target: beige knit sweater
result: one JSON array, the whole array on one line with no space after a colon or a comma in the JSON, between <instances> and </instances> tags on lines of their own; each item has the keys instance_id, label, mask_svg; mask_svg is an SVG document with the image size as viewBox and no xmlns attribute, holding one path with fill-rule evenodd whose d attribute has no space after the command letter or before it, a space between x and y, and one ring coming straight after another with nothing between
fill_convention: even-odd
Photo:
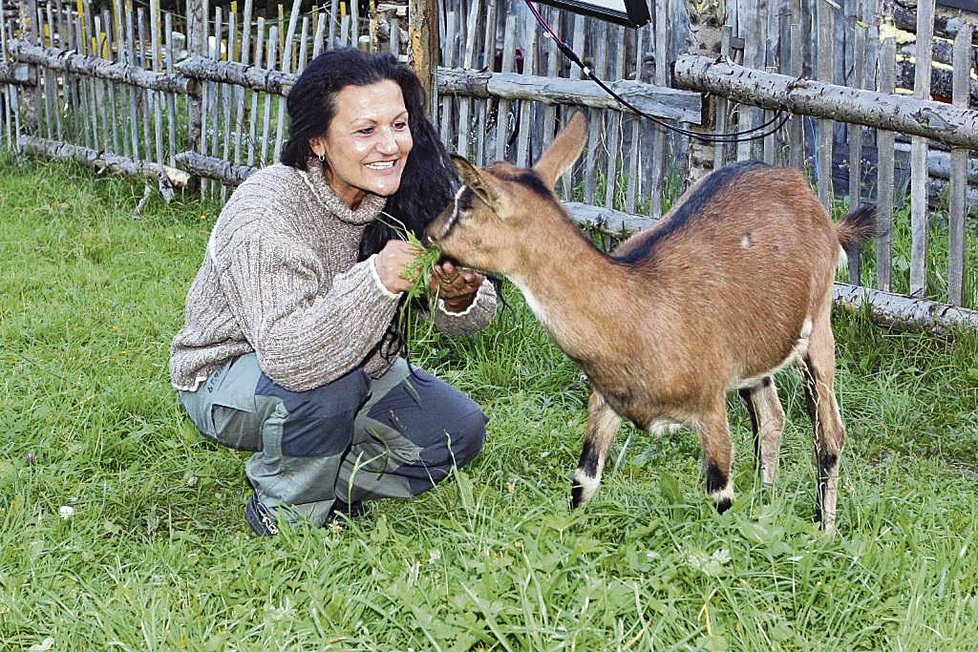
<instances>
[{"instance_id":1,"label":"beige knit sweater","mask_svg":"<svg viewBox=\"0 0 978 652\"><path fill-rule=\"evenodd\" d=\"M388 369L393 359L375 350L395 315L399 295L389 292L380 281L373 258L356 263L360 239L367 225L377 218L386 199L370 194L353 211L329 188L317 163L308 172L277 164L258 170L234 192L215 223L203 262L187 296L184 327L173 340L170 355L171 382L178 389L195 390L210 372L228 360L255 350L261 369L274 381L292 391L304 391L329 383L360 364L375 378ZM479 290L475 301L464 313L448 313L441 302L433 315L436 328L448 334L469 334L489 324L497 303L493 286L486 281Z\"/></svg>"}]
</instances>

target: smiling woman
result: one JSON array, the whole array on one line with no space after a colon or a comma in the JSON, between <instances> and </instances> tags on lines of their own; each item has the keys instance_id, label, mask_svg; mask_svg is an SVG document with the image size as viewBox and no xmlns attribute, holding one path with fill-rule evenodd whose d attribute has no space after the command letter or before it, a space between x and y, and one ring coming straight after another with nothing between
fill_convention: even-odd
<instances>
[{"instance_id":1,"label":"smiling woman","mask_svg":"<svg viewBox=\"0 0 978 652\"><path fill-rule=\"evenodd\" d=\"M411 497L429 489L482 450L486 419L476 404L452 387L397 357L403 342L396 324L412 281L407 276L421 252L396 236L392 222L419 236L452 197L454 178L444 149L424 115L424 94L416 75L393 57L347 49L329 51L309 64L289 93L287 103L291 132L280 162L254 173L234 192L213 227L204 261L188 293L184 326L173 342L170 358L171 380L195 425L207 438L237 449L254 451L245 469L255 492L245 508L245 519L258 535L276 534L280 525L306 519L319 526L337 512L358 513L364 500L382 497ZM436 266L430 281L442 297L433 309L434 325L447 334L469 334L487 325L495 311L495 289L481 274L445 262Z\"/></svg>"}]
</instances>

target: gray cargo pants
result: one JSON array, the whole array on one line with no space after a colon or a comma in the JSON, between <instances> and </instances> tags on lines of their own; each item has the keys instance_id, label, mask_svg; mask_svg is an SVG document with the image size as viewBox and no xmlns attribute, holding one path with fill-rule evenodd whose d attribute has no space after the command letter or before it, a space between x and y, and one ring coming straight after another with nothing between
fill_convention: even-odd
<instances>
[{"instance_id":1,"label":"gray cargo pants","mask_svg":"<svg viewBox=\"0 0 978 652\"><path fill-rule=\"evenodd\" d=\"M281 512L290 523L305 517L318 527L324 523L338 499L348 505L374 498L409 498L424 492L448 476L453 467L466 465L481 451L487 419L473 401L448 384L416 367L411 375L406 362L399 357L388 372L373 380L359 367L320 388L294 393L275 383L260 370L255 353L232 360L210 374L206 382L193 392L179 391L179 397L198 429L208 438L235 449L256 451L246 464L246 474L262 503L274 513Z\"/></svg>"}]
</instances>

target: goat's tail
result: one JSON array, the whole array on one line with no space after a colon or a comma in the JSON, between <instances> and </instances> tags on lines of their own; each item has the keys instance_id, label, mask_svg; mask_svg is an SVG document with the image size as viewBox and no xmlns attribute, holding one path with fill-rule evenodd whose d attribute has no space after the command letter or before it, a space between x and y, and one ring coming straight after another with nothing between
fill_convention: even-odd
<instances>
[{"instance_id":1,"label":"goat's tail","mask_svg":"<svg viewBox=\"0 0 978 652\"><path fill-rule=\"evenodd\" d=\"M850 255L858 251L860 244L868 240L878 238L887 234L887 228L877 218L875 205L864 205L851 212L836 224L836 232L841 246L846 253Z\"/></svg>"}]
</instances>

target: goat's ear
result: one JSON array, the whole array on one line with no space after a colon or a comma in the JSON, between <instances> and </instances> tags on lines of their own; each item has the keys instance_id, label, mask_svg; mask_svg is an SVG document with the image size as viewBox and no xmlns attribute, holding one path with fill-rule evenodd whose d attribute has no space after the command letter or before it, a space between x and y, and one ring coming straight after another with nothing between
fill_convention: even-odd
<instances>
[{"instance_id":1,"label":"goat's ear","mask_svg":"<svg viewBox=\"0 0 978 652\"><path fill-rule=\"evenodd\" d=\"M551 190L560 176L568 168L574 164L581 154L587 138L587 120L582 112L577 111L571 117L533 167L534 170Z\"/></svg>"},{"instance_id":2,"label":"goat's ear","mask_svg":"<svg viewBox=\"0 0 978 652\"><path fill-rule=\"evenodd\" d=\"M490 176L486 174L463 157L451 153L452 163L465 185L469 186L495 213L501 206L500 196L494 187Z\"/></svg>"}]
</instances>

